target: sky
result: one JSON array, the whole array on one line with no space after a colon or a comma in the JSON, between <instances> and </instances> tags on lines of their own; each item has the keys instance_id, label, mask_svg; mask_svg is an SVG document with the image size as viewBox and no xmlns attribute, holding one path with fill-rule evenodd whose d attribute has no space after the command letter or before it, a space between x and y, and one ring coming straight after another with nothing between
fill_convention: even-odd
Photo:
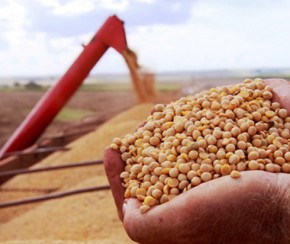
<instances>
[{"instance_id":1,"label":"sky","mask_svg":"<svg viewBox=\"0 0 290 244\"><path fill-rule=\"evenodd\" d=\"M88 42L108 17L115 14L125 22L124 26L129 47L137 53L141 65L154 72L202 71L209 70L236 69L290 68L290 21L289 17L290 1L286 0L246 0L240 1L218 0L0 0L0 77L11 76L35 76L62 75L82 51L82 44ZM92 73L127 73L128 70L122 56L113 49L109 49L93 69Z\"/></svg>"}]
</instances>

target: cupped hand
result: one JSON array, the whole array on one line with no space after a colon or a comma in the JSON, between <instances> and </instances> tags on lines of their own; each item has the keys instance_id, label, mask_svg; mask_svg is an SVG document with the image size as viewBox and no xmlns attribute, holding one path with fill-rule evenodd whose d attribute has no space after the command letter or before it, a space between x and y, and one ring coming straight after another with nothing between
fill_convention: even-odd
<instances>
[{"instance_id":1,"label":"cupped hand","mask_svg":"<svg viewBox=\"0 0 290 244\"><path fill-rule=\"evenodd\" d=\"M108 148L104 155L104 165L120 218L123 222L124 227L131 239L141 243L261 243L290 243L290 190L290 175L282 173L271 173L263 171L242 171L240 179L234 179L229 176L224 176L199 185L179 195L167 203L153 207L148 212L140 214L140 202L136 199L124 199L124 189L120 175L125 166L119 153ZM290 85L287 81L280 79L267 79L266 83L273 88L274 94L273 100L278 101L290 113Z\"/></svg>"}]
</instances>

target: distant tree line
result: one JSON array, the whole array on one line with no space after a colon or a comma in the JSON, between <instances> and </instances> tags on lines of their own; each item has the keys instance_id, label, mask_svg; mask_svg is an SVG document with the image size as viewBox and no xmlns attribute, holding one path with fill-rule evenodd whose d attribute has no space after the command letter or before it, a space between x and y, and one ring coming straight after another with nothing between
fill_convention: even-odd
<instances>
[{"instance_id":1,"label":"distant tree line","mask_svg":"<svg viewBox=\"0 0 290 244\"><path fill-rule=\"evenodd\" d=\"M38 90L42 89L42 86L37 83L37 82L33 80L29 80L25 85L24 83L24 88L28 90ZM20 81L15 81L13 85L15 87L19 87L22 85L18 82Z\"/></svg>"}]
</instances>

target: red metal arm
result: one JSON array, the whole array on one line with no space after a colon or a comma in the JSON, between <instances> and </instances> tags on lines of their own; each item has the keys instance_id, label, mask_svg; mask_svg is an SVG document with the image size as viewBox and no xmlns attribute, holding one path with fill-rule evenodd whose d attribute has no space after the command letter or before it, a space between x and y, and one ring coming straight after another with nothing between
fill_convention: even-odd
<instances>
[{"instance_id":1,"label":"red metal arm","mask_svg":"<svg viewBox=\"0 0 290 244\"><path fill-rule=\"evenodd\" d=\"M127 46L124 28L123 27L123 22L115 16L110 16L88 44L86 45L81 53L75 61L63 76L40 100L26 118L9 139L0 151L0 159L5 153L24 149L35 143L35 142L65 104L78 88L94 66L103 55L109 47L112 47L121 53Z\"/></svg>"}]
</instances>

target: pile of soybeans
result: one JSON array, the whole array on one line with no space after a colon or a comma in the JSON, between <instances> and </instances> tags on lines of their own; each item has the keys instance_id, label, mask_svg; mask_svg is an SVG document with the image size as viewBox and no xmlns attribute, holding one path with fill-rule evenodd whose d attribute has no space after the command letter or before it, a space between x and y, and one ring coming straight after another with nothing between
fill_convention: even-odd
<instances>
[{"instance_id":1,"label":"pile of soybeans","mask_svg":"<svg viewBox=\"0 0 290 244\"><path fill-rule=\"evenodd\" d=\"M262 79L251 80L247 79L241 84L233 86L213 88L195 95L181 98L175 102L167 105L159 104L155 105L152 113L146 120L143 127L138 128L133 134L129 134L122 138L114 138L110 148L121 152L121 158L126 164L125 169L120 176L123 180L123 184L125 188L125 198L133 197L139 199L142 203L140 210L142 214L155 205L163 204L184 192L205 182L224 176L229 175L234 178L240 178L240 171L253 170L264 170L270 172L290 172L290 117L287 117L287 110L281 107L279 103L271 101L273 95L271 87L267 86Z\"/></svg>"},{"instance_id":2,"label":"pile of soybeans","mask_svg":"<svg viewBox=\"0 0 290 244\"><path fill-rule=\"evenodd\" d=\"M36 244L71 244L84 243L91 244L95 243L99 244L136 243L129 239L115 210L115 205L110 191L105 190L92 193L78 194L73 196L41 202L0 209L0 243L11 244L29 243ZM1 185L0 190L0 203L29 198L44 195L49 191L54 193L80 189L108 184L103 165L92 165L94 166L80 167L63 170L51 171L45 171L40 173L30 174L22 174L18 175ZM75 162L81 162L102 159L104 150L115 136L123 137L139 125L141 120L145 120L153 105L154 104L140 104L120 113L100 126L94 131L83 136L67 146L70 150L56 152L31 167L33 169L50 166L69 164Z\"/></svg>"}]
</instances>

